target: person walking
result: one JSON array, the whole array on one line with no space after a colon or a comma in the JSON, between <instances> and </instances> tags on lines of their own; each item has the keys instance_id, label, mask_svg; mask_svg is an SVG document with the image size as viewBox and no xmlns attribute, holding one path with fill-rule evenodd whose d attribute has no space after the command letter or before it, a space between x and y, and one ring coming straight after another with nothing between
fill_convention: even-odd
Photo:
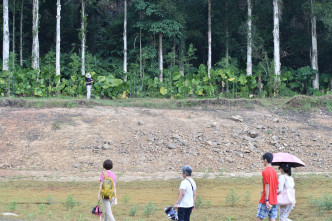
<instances>
[{"instance_id":1,"label":"person walking","mask_svg":"<svg viewBox=\"0 0 332 221\"><path fill-rule=\"evenodd\" d=\"M280 164L279 169L281 173L279 177L279 183L277 192L279 195L283 191L287 190L287 193L289 200L291 203L287 205L281 205L280 203L279 216L279 221L291 221L288 217L295 204L295 192L294 188L295 184L293 177L291 177L291 166L287 163L283 163L285 164Z\"/></svg>"},{"instance_id":2,"label":"person walking","mask_svg":"<svg viewBox=\"0 0 332 221\"><path fill-rule=\"evenodd\" d=\"M271 164L273 160L273 156L272 153L265 153L262 158L265 169L262 172L263 180L262 178L263 184L263 189L261 192L261 197L257 210L257 216L256 214L257 221L261 221L268 215L270 221L274 221L277 216L277 196L278 180L278 176L274 168L273 168Z\"/></svg>"},{"instance_id":3,"label":"person walking","mask_svg":"<svg viewBox=\"0 0 332 221\"><path fill-rule=\"evenodd\" d=\"M196 185L195 181L191 178L192 172L192 168L189 166L184 166L182 169L182 175L184 179L181 183L179 189L179 193L178 198L174 206L175 209L178 209L178 220L181 221L190 221L190 217L191 213L194 208L196 197Z\"/></svg>"},{"instance_id":4,"label":"person walking","mask_svg":"<svg viewBox=\"0 0 332 221\"><path fill-rule=\"evenodd\" d=\"M98 202L99 202L102 196L102 192L103 184L105 179L111 180L113 184L114 197L111 198L107 197L103 197L102 201L104 209L104 221L115 221L113 214L112 215L111 204L117 205L116 192L116 177L114 173L110 170L113 168L113 164L111 160L107 159L109 160L105 160L103 164L103 168L106 169L101 173L100 180L100 184L98 194Z\"/></svg>"},{"instance_id":5,"label":"person walking","mask_svg":"<svg viewBox=\"0 0 332 221\"><path fill-rule=\"evenodd\" d=\"M87 95L87 96L88 101L91 97L91 94L92 84L94 81L95 80L91 78L91 74L87 73L86 75L85 82L86 80Z\"/></svg>"}]
</instances>

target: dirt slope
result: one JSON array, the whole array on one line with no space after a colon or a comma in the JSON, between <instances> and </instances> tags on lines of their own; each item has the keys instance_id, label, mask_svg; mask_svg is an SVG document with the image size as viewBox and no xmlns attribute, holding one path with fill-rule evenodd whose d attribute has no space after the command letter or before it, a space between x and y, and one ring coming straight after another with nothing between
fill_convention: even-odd
<instances>
[{"instance_id":1,"label":"dirt slope","mask_svg":"<svg viewBox=\"0 0 332 221\"><path fill-rule=\"evenodd\" d=\"M260 157L265 151L276 152L287 152L298 155L308 166L297 171L332 171L332 118L330 113L317 112L307 115L276 110L269 110L259 107L249 110L230 108L220 106L207 109L154 109L127 107L114 107L33 109L5 107L0 107L0 169L60 171L94 171L99 170L104 159L109 158L113 160L117 172L161 172L179 170L182 165L189 164L197 171L214 171L225 170L229 172L255 172L261 169ZM243 123L230 118L236 114L242 117Z\"/></svg>"}]
</instances>

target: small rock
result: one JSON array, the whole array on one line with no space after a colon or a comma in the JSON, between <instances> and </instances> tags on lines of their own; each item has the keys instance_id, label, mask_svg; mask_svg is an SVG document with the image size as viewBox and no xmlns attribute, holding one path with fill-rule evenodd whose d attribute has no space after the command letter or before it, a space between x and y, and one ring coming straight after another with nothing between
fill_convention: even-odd
<instances>
[{"instance_id":1,"label":"small rock","mask_svg":"<svg viewBox=\"0 0 332 221\"><path fill-rule=\"evenodd\" d=\"M106 142L104 145L103 143L102 149L105 150L109 149L109 146Z\"/></svg>"},{"instance_id":2,"label":"small rock","mask_svg":"<svg viewBox=\"0 0 332 221\"><path fill-rule=\"evenodd\" d=\"M217 128L217 123L215 122L214 121L211 125L211 127L215 128L216 126Z\"/></svg>"},{"instance_id":3,"label":"small rock","mask_svg":"<svg viewBox=\"0 0 332 221\"><path fill-rule=\"evenodd\" d=\"M166 146L170 149L177 149L177 148L176 144L172 143L171 143Z\"/></svg>"},{"instance_id":4,"label":"small rock","mask_svg":"<svg viewBox=\"0 0 332 221\"><path fill-rule=\"evenodd\" d=\"M241 122L242 123L243 122L243 118L242 117L238 115L233 115L235 116L231 116L231 118L229 118L237 122Z\"/></svg>"},{"instance_id":5,"label":"small rock","mask_svg":"<svg viewBox=\"0 0 332 221\"><path fill-rule=\"evenodd\" d=\"M74 164L75 169L76 168L80 168L81 165L79 163L75 163L77 164Z\"/></svg>"},{"instance_id":6,"label":"small rock","mask_svg":"<svg viewBox=\"0 0 332 221\"><path fill-rule=\"evenodd\" d=\"M142 121L138 121L138 125L141 126L145 125L144 124Z\"/></svg>"},{"instance_id":7,"label":"small rock","mask_svg":"<svg viewBox=\"0 0 332 221\"><path fill-rule=\"evenodd\" d=\"M247 146L248 150L252 151L256 148L255 147L250 141L248 144L248 148Z\"/></svg>"},{"instance_id":8,"label":"small rock","mask_svg":"<svg viewBox=\"0 0 332 221\"><path fill-rule=\"evenodd\" d=\"M275 123L279 123L280 121L280 119L278 118L274 118L273 121Z\"/></svg>"},{"instance_id":9,"label":"small rock","mask_svg":"<svg viewBox=\"0 0 332 221\"><path fill-rule=\"evenodd\" d=\"M276 136L272 136L272 138L274 141L278 141L278 137Z\"/></svg>"},{"instance_id":10,"label":"small rock","mask_svg":"<svg viewBox=\"0 0 332 221\"><path fill-rule=\"evenodd\" d=\"M233 163L234 161L232 158L228 157L227 156L226 161L229 163Z\"/></svg>"},{"instance_id":11,"label":"small rock","mask_svg":"<svg viewBox=\"0 0 332 221\"><path fill-rule=\"evenodd\" d=\"M154 142L155 138L154 137L150 137L149 136L148 141L153 142Z\"/></svg>"},{"instance_id":12,"label":"small rock","mask_svg":"<svg viewBox=\"0 0 332 221\"><path fill-rule=\"evenodd\" d=\"M251 138L255 138L259 136L259 133L256 131L251 131L250 130L249 135Z\"/></svg>"}]
</instances>

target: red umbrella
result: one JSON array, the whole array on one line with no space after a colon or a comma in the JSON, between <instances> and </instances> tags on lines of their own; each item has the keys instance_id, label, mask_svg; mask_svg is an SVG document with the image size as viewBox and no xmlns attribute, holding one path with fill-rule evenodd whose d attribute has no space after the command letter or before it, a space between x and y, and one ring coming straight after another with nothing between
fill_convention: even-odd
<instances>
[{"instance_id":1,"label":"red umbrella","mask_svg":"<svg viewBox=\"0 0 332 221\"><path fill-rule=\"evenodd\" d=\"M297 167L306 166L300 159L293 155L288 153L284 153L280 152L281 153L275 153L273 154L273 158L272 165L280 165L282 163L287 163L292 167Z\"/></svg>"}]
</instances>

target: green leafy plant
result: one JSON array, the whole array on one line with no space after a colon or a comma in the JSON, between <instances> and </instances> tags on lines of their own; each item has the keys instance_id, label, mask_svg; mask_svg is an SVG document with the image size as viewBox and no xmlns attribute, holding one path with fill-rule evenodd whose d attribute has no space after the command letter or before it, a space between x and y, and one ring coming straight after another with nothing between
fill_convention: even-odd
<instances>
[{"instance_id":1,"label":"green leafy plant","mask_svg":"<svg viewBox=\"0 0 332 221\"><path fill-rule=\"evenodd\" d=\"M151 215L156 214L154 213L158 210L157 209L154 204L150 201L149 202L146 206L143 206L143 210L144 216L149 217Z\"/></svg>"},{"instance_id":2,"label":"green leafy plant","mask_svg":"<svg viewBox=\"0 0 332 221\"><path fill-rule=\"evenodd\" d=\"M11 201L11 203L10 203L8 208L10 212L11 211L12 212L16 210L16 202L15 201Z\"/></svg>"},{"instance_id":3,"label":"green leafy plant","mask_svg":"<svg viewBox=\"0 0 332 221\"><path fill-rule=\"evenodd\" d=\"M129 203L130 199L130 198L128 194L129 193L125 193L125 194L122 200L123 200L123 202L125 205Z\"/></svg>"},{"instance_id":4,"label":"green leafy plant","mask_svg":"<svg viewBox=\"0 0 332 221\"><path fill-rule=\"evenodd\" d=\"M67 210L72 209L74 208L77 203L75 200L72 195L68 195L64 203L64 207L65 206Z\"/></svg>"},{"instance_id":5,"label":"green leafy plant","mask_svg":"<svg viewBox=\"0 0 332 221\"><path fill-rule=\"evenodd\" d=\"M327 191L319 197L315 198L312 196L308 199L308 203L312 206L316 208L316 212L320 215L332 210L332 195L330 194Z\"/></svg>"},{"instance_id":6,"label":"green leafy plant","mask_svg":"<svg viewBox=\"0 0 332 221\"><path fill-rule=\"evenodd\" d=\"M138 208L137 206L134 206L130 208L129 212L129 216L135 216L136 213Z\"/></svg>"},{"instance_id":7,"label":"green leafy plant","mask_svg":"<svg viewBox=\"0 0 332 221\"><path fill-rule=\"evenodd\" d=\"M197 195L196 197L195 204L195 208L198 209L202 206L204 202L203 201L201 197L199 196L201 195Z\"/></svg>"},{"instance_id":8,"label":"green leafy plant","mask_svg":"<svg viewBox=\"0 0 332 221\"><path fill-rule=\"evenodd\" d=\"M240 199L240 198L236 193L233 188L230 193L227 193L225 200L226 205L229 206L234 207L239 203Z\"/></svg>"}]
</instances>

